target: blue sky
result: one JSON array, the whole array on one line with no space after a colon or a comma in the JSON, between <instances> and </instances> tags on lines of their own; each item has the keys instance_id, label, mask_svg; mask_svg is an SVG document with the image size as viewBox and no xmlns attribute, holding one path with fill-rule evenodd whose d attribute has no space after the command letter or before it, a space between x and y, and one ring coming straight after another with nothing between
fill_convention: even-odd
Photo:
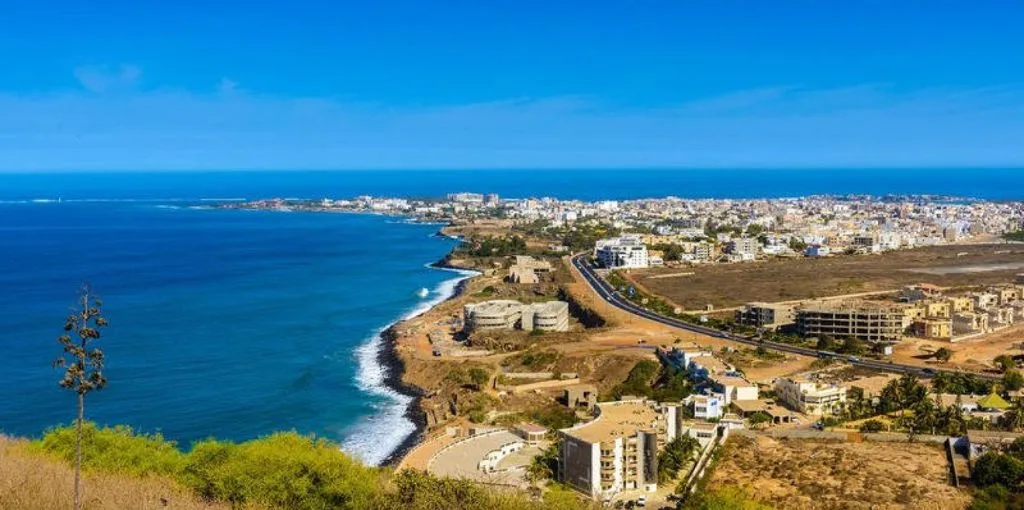
<instances>
[{"instance_id":1,"label":"blue sky","mask_svg":"<svg viewBox=\"0 0 1024 510\"><path fill-rule=\"evenodd\" d=\"M1024 166L1024 5L1019 2L887 1L574 1L268 2L5 0L0 21L0 170L329 168L672 167Z\"/></svg>"}]
</instances>

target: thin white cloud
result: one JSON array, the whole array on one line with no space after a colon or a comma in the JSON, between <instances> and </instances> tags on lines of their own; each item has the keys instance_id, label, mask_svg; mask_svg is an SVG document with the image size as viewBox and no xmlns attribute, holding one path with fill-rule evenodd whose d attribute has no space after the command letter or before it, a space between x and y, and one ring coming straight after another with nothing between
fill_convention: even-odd
<instances>
[{"instance_id":1,"label":"thin white cloud","mask_svg":"<svg viewBox=\"0 0 1024 510\"><path fill-rule=\"evenodd\" d=\"M689 103L690 107L622 108L588 97L556 97L428 107L405 107L347 102L331 98L288 98L255 94L230 86L231 93L198 94L165 90L119 94L0 95L0 169L148 169L458 167L762 166L1024 165L1024 102L1024 87L1013 85L985 88L900 91L879 84L831 89L780 88L775 91L755 90Z\"/></svg>"},{"instance_id":2,"label":"thin white cloud","mask_svg":"<svg viewBox=\"0 0 1024 510\"><path fill-rule=\"evenodd\" d=\"M239 84L235 81L225 77L220 80L218 84L217 89L220 94L231 94L237 92Z\"/></svg>"},{"instance_id":3,"label":"thin white cloud","mask_svg":"<svg viewBox=\"0 0 1024 510\"><path fill-rule=\"evenodd\" d=\"M134 65L122 65L116 69L108 66L80 66L74 70L74 74L82 87L91 92L100 93L118 90L128 90L134 87L142 75L141 69Z\"/></svg>"}]
</instances>

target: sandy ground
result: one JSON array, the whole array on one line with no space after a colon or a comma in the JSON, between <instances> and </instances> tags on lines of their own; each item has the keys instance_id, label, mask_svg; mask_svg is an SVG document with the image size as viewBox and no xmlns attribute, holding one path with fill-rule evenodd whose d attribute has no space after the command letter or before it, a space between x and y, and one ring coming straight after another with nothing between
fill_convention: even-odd
<instances>
[{"instance_id":1,"label":"sandy ground","mask_svg":"<svg viewBox=\"0 0 1024 510\"><path fill-rule=\"evenodd\" d=\"M911 338L906 339L894 348L893 361L900 363L923 365L936 365L945 368L961 368L974 371L983 371L993 369L992 360L1002 354L1024 354L1024 351L1016 346L1024 340L1024 323L1019 323L999 331L957 343ZM932 358L931 353L942 347L950 349L954 353L949 362L942 364Z\"/></svg>"},{"instance_id":2,"label":"sandy ground","mask_svg":"<svg viewBox=\"0 0 1024 510\"><path fill-rule=\"evenodd\" d=\"M731 437L709 481L709 487L739 485L760 499L778 508L796 509L965 509L970 503L970 494L950 486L945 455L938 445L915 443L854 443L795 440L777 440L760 436L756 439Z\"/></svg>"},{"instance_id":3,"label":"sandy ground","mask_svg":"<svg viewBox=\"0 0 1024 510\"><path fill-rule=\"evenodd\" d=\"M813 259L771 260L747 263L700 265L689 268L665 268L635 271L635 278L654 293L690 309L702 309L708 303L718 308L736 306L753 301L779 302L850 294L873 293L898 289L905 285L926 282L945 287L972 286L1012 282L1020 264L1024 264L1024 249L1020 245L997 244L993 245L957 245L904 250L878 255L842 256ZM691 270L694 275L671 278L656 278L661 275ZM913 271L941 269L942 274L929 274Z\"/></svg>"}]
</instances>

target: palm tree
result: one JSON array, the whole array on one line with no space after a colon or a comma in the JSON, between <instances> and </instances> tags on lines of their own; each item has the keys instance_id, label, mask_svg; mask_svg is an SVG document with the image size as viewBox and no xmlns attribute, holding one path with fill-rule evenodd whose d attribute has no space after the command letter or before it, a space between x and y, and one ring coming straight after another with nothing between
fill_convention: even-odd
<instances>
[{"instance_id":1,"label":"palm tree","mask_svg":"<svg viewBox=\"0 0 1024 510\"><path fill-rule=\"evenodd\" d=\"M1002 425L1010 431L1017 431L1024 427L1024 403L1019 399L1013 401L1009 410L1002 416L1001 421Z\"/></svg>"}]
</instances>

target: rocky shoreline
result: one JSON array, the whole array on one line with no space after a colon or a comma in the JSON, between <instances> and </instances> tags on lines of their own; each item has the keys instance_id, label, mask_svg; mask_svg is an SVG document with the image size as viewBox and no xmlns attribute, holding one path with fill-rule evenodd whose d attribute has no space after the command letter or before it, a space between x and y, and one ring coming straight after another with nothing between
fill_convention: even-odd
<instances>
[{"instance_id":1,"label":"rocky shoreline","mask_svg":"<svg viewBox=\"0 0 1024 510\"><path fill-rule=\"evenodd\" d=\"M397 333L396 328L404 321L398 321L390 326L381 333L381 338L384 344L378 355L378 363L385 369L384 385L397 393L413 398L407 407L404 415L415 425L416 431L405 438L399 446L385 458L381 465L388 466L394 466L414 447L422 440L427 427L426 417L421 407L421 400L427 393L425 389L405 382L403 376L405 369L405 363L397 351ZM450 263L451 253L429 266L438 269L447 269L470 270L469 268L455 266ZM465 291L466 287L472 276L459 280L452 294L441 303L460 297Z\"/></svg>"}]
</instances>

